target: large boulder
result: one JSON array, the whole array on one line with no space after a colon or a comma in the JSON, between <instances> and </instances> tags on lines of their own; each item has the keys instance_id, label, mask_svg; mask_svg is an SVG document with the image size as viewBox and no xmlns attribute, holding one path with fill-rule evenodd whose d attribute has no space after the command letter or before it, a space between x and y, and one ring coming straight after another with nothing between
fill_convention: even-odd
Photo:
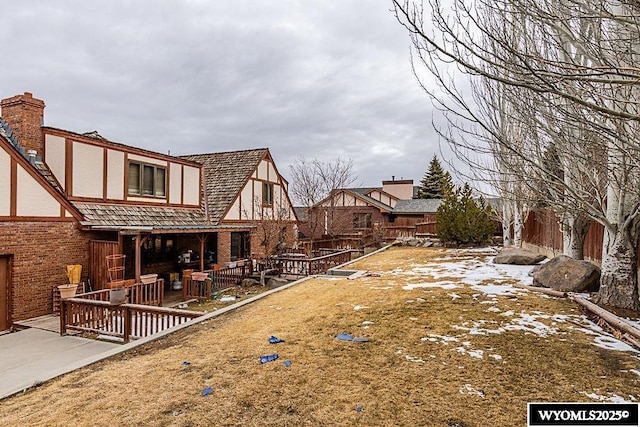
<instances>
[{"instance_id":1,"label":"large boulder","mask_svg":"<svg viewBox=\"0 0 640 427\"><path fill-rule=\"evenodd\" d=\"M537 264L546 258L546 256L527 250L520 248L504 248L494 259L493 263L500 264L531 265Z\"/></svg>"},{"instance_id":2,"label":"large boulder","mask_svg":"<svg viewBox=\"0 0 640 427\"><path fill-rule=\"evenodd\" d=\"M550 260L546 263L536 267L532 270L533 282L534 286L539 286L546 287L565 292L594 292L599 289L600 269L594 264L588 261L574 259L564 255L560 255Z\"/></svg>"}]
</instances>

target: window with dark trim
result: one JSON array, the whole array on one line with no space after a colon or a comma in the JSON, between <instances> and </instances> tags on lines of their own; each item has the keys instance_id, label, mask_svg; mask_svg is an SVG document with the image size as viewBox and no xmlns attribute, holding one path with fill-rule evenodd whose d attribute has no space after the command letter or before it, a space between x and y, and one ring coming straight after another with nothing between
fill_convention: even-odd
<instances>
[{"instance_id":1,"label":"window with dark trim","mask_svg":"<svg viewBox=\"0 0 640 427\"><path fill-rule=\"evenodd\" d=\"M153 197L166 197L166 168L159 166L135 162L129 162L128 169L128 194L133 195Z\"/></svg>"},{"instance_id":2,"label":"window with dark trim","mask_svg":"<svg viewBox=\"0 0 640 427\"><path fill-rule=\"evenodd\" d=\"M367 229L371 228L372 224L371 223L371 213L354 213L353 216L353 228L356 229Z\"/></svg>"},{"instance_id":3,"label":"window with dark trim","mask_svg":"<svg viewBox=\"0 0 640 427\"><path fill-rule=\"evenodd\" d=\"M273 199L274 185L270 183L264 182L263 181L262 190L262 205L265 206L273 206Z\"/></svg>"}]
</instances>

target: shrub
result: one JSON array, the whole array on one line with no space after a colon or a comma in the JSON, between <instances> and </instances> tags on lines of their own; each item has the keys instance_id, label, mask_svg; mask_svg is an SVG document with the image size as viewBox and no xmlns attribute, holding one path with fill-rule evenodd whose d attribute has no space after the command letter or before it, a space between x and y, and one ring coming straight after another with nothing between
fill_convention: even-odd
<instances>
[{"instance_id":1,"label":"shrub","mask_svg":"<svg viewBox=\"0 0 640 427\"><path fill-rule=\"evenodd\" d=\"M489 241L495 229L495 225L491 218L491 208L481 196L477 201L472 198L471 187L467 183L461 188L456 188L446 194L436 214L438 237L443 243L452 242L459 244L483 244Z\"/></svg>"}]
</instances>

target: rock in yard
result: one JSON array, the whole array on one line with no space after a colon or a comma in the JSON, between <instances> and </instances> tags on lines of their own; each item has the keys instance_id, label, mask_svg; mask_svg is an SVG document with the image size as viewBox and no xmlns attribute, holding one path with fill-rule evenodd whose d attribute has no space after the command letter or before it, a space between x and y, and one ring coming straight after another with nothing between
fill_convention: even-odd
<instances>
[{"instance_id":1,"label":"rock in yard","mask_svg":"<svg viewBox=\"0 0 640 427\"><path fill-rule=\"evenodd\" d=\"M504 248L494 259L493 263L500 264L531 265L537 264L546 258L546 256L527 250L519 248Z\"/></svg>"},{"instance_id":2,"label":"rock in yard","mask_svg":"<svg viewBox=\"0 0 640 427\"><path fill-rule=\"evenodd\" d=\"M534 286L541 286L550 288L565 292L594 292L599 289L600 269L594 264L588 261L580 260L575 260L565 255L561 255L554 258L542 265L536 267L532 270L533 282Z\"/></svg>"},{"instance_id":3,"label":"rock in yard","mask_svg":"<svg viewBox=\"0 0 640 427\"><path fill-rule=\"evenodd\" d=\"M272 289L275 288L285 285L289 283L286 279L278 278L275 277L268 280L267 286Z\"/></svg>"},{"instance_id":4,"label":"rock in yard","mask_svg":"<svg viewBox=\"0 0 640 427\"><path fill-rule=\"evenodd\" d=\"M257 280L249 278L246 278L242 280L241 285L243 287L250 287L260 285L260 282Z\"/></svg>"}]
</instances>

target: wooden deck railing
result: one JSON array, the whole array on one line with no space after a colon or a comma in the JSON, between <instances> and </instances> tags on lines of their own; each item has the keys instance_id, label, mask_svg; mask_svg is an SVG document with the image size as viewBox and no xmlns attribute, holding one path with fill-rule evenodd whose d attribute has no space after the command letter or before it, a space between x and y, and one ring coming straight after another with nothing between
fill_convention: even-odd
<instances>
[{"instance_id":1,"label":"wooden deck railing","mask_svg":"<svg viewBox=\"0 0 640 427\"><path fill-rule=\"evenodd\" d=\"M194 298L201 299L207 299L211 298L212 293L224 288L237 285L244 279L248 277L253 273L253 269L251 260L247 260L241 265L214 270L205 270L204 272L209 274L209 279L205 281L196 281L191 279L191 277L186 277L183 281L183 300Z\"/></svg>"},{"instance_id":2,"label":"wooden deck railing","mask_svg":"<svg viewBox=\"0 0 640 427\"><path fill-rule=\"evenodd\" d=\"M313 258L287 257L280 257L276 258L280 274L302 276L321 274L325 273L329 269L345 263L351 259L351 249L333 253Z\"/></svg>"},{"instance_id":3,"label":"wooden deck railing","mask_svg":"<svg viewBox=\"0 0 640 427\"><path fill-rule=\"evenodd\" d=\"M60 334L65 335L68 330L72 330L119 338L125 343L133 339L137 339L152 335L200 316L203 313L135 304L128 304L112 305L107 301L79 298L61 299L60 326Z\"/></svg>"},{"instance_id":4,"label":"wooden deck railing","mask_svg":"<svg viewBox=\"0 0 640 427\"><path fill-rule=\"evenodd\" d=\"M160 279L154 283L148 284L138 283L131 286L126 286L128 294L128 302L132 304L139 304L155 306L162 306L164 295L164 280ZM103 289L95 291L83 293L75 295L76 298L98 301L110 302L110 289ZM60 305L59 291L56 299L55 292L57 287L54 292L54 314L59 313Z\"/></svg>"}]
</instances>

